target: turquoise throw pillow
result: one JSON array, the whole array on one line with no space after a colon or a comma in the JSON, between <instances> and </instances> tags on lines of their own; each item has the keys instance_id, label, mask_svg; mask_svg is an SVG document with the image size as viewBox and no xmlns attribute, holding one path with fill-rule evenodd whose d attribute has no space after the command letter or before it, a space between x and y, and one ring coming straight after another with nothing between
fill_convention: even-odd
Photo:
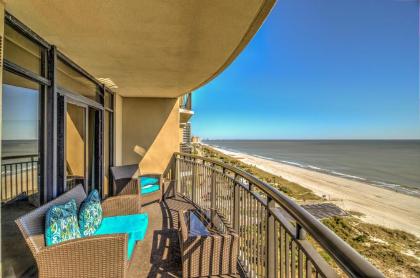
<instances>
[{"instance_id":1,"label":"turquoise throw pillow","mask_svg":"<svg viewBox=\"0 0 420 278\"><path fill-rule=\"evenodd\" d=\"M77 205L74 199L67 203L59 205L52 206L47 212L46 217L45 234L46 246L50 246L67 240L76 239L81 237L77 217Z\"/></svg>"},{"instance_id":2,"label":"turquoise throw pillow","mask_svg":"<svg viewBox=\"0 0 420 278\"><path fill-rule=\"evenodd\" d=\"M82 204L79 211L79 222L80 230L82 237L85 237L93 235L99 227L101 225L103 214L98 191L95 188L88 196Z\"/></svg>"}]
</instances>

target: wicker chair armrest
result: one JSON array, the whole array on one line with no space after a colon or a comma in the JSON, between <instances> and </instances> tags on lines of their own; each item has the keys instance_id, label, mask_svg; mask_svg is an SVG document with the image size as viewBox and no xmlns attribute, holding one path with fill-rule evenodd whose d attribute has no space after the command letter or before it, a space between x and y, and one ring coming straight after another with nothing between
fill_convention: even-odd
<instances>
[{"instance_id":1,"label":"wicker chair armrest","mask_svg":"<svg viewBox=\"0 0 420 278\"><path fill-rule=\"evenodd\" d=\"M127 251L128 234L114 234L112 235L92 236L63 242L53 246L42 249L36 256L40 277L125 277L128 268Z\"/></svg>"},{"instance_id":2,"label":"wicker chair armrest","mask_svg":"<svg viewBox=\"0 0 420 278\"><path fill-rule=\"evenodd\" d=\"M142 209L141 208L141 195L121 195L119 196L111 197L102 202L103 215L104 217L109 216L137 214L141 213Z\"/></svg>"}]
</instances>

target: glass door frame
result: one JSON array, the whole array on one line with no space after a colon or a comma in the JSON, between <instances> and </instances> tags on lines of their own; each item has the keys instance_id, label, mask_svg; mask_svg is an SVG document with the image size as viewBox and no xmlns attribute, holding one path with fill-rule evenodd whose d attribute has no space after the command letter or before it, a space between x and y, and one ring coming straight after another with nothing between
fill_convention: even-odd
<instances>
[{"instance_id":1,"label":"glass door frame","mask_svg":"<svg viewBox=\"0 0 420 278\"><path fill-rule=\"evenodd\" d=\"M68 94L73 95L76 100L80 99L89 106L99 110L98 119L98 124L100 128L99 145L95 147L100 155L99 163L96 168L99 175L96 183L102 193L104 171L110 171L104 168L103 158L104 148L109 148L110 153L109 162L110 167L114 165L115 159L115 119L113 111L115 107L115 92L99 81L92 75L76 63L66 56L55 46L51 44L7 11L5 11L4 19L6 24L12 27L16 31L41 47L41 74L34 73L24 68L9 61L4 56L3 63L3 69L41 84L40 105L40 130L39 137L40 141L39 148L39 165L41 169L39 176L40 204L43 204L55 198L64 192L64 157L64 127L63 114L65 105L64 96ZM89 99L85 99L80 95L66 91L57 86L57 62L58 58L62 60L71 67L96 85L100 96L96 101ZM104 130L104 110L111 112L109 146L103 146ZM104 97L107 93L111 95L112 101L110 106L104 104Z\"/></svg>"},{"instance_id":2,"label":"glass door frame","mask_svg":"<svg viewBox=\"0 0 420 278\"><path fill-rule=\"evenodd\" d=\"M85 151L84 155L85 177L84 187L87 194L90 188L96 188L102 195L103 185L103 142L104 106L93 100L60 87L57 87L57 93L59 96L61 105L58 108L58 130L61 135L58 141L58 166L61 170L62 174L57 181L58 190L60 194L68 190L66 182L66 128L67 106L68 103L84 108L85 114L85 123L84 127L85 135ZM95 117L95 122L97 126L95 130L96 137L93 146L94 149L89 150L89 110L96 110L98 113L98 117ZM89 171L89 162L88 157L90 151L94 151L94 155L92 158L94 167L93 171ZM96 183L89 186L90 175L94 175L93 179Z\"/></svg>"},{"instance_id":3,"label":"glass door frame","mask_svg":"<svg viewBox=\"0 0 420 278\"><path fill-rule=\"evenodd\" d=\"M67 173L67 133L66 135L67 129L67 109L69 104L82 108L84 113L84 122L83 126L84 138L83 136L84 144L84 152L83 156L84 164L84 181L83 185L87 193L89 174L88 156L89 148L88 144L89 140L89 106L70 97L64 95L64 139L63 137L64 143L64 175L65 180L64 183L64 191L67 191L72 188L68 188Z\"/></svg>"}]
</instances>

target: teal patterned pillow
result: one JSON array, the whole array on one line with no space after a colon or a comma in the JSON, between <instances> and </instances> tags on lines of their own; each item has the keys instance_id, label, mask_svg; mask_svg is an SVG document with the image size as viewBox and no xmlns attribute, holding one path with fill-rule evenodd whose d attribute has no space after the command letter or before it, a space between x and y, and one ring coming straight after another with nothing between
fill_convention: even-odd
<instances>
[{"instance_id":1,"label":"teal patterned pillow","mask_svg":"<svg viewBox=\"0 0 420 278\"><path fill-rule=\"evenodd\" d=\"M46 246L50 246L64 241L79 238L81 237L77 217L77 205L74 199L67 203L59 205L52 206L47 212L46 217L46 229L45 234Z\"/></svg>"},{"instance_id":2,"label":"teal patterned pillow","mask_svg":"<svg viewBox=\"0 0 420 278\"><path fill-rule=\"evenodd\" d=\"M80 230L82 237L90 236L94 234L101 224L102 220L102 209L98 192L95 188L88 196L82 204L79 211L79 222Z\"/></svg>"}]
</instances>

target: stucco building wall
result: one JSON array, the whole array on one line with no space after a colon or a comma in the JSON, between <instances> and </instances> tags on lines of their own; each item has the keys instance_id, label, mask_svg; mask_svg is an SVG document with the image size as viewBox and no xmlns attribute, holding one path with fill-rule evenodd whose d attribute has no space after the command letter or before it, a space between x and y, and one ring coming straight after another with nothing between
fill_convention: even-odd
<instances>
[{"instance_id":1,"label":"stucco building wall","mask_svg":"<svg viewBox=\"0 0 420 278\"><path fill-rule=\"evenodd\" d=\"M139 163L140 173L144 174L151 173L163 173L167 167L172 157L173 153L178 151L180 142L179 133L179 106L177 98L122 98L122 120L121 127L122 131L121 146L121 164L130 164ZM133 151L136 145L146 149L145 157L141 157Z\"/></svg>"}]
</instances>

